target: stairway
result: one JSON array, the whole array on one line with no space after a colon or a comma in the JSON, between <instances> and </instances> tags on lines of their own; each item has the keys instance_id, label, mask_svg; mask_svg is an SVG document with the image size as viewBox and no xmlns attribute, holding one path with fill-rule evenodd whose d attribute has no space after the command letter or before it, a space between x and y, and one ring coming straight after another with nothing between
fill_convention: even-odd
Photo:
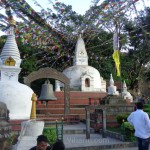
<instances>
[{"instance_id":1,"label":"stairway","mask_svg":"<svg viewBox=\"0 0 150 150\"><path fill-rule=\"evenodd\" d=\"M47 108L45 104L41 104L37 105L37 118L43 119L43 120L47 122L49 121L53 121L60 120L63 118L65 123L77 123L81 120L85 120L85 106L89 105L89 100L90 98L94 98L97 99L102 98L106 96L106 93L94 92L85 92L75 91L71 91L70 94L70 114L64 115L64 92L56 92L54 93L57 98L57 100L55 101L49 101L47 106Z\"/></svg>"}]
</instances>

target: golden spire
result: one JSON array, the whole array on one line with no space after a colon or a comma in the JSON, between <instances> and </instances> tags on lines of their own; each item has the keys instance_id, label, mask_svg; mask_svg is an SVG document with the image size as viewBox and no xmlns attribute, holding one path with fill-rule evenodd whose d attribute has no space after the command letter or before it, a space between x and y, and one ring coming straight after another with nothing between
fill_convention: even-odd
<instances>
[{"instance_id":1,"label":"golden spire","mask_svg":"<svg viewBox=\"0 0 150 150\"><path fill-rule=\"evenodd\" d=\"M31 101L32 99L32 106L31 110L30 119L36 119L36 105L37 97L35 93L33 93L32 96Z\"/></svg>"},{"instance_id":2,"label":"golden spire","mask_svg":"<svg viewBox=\"0 0 150 150\"><path fill-rule=\"evenodd\" d=\"M11 26L12 25L16 27L16 22L13 18L12 16L9 21L9 25Z\"/></svg>"},{"instance_id":3,"label":"golden spire","mask_svg":"<svg viewBox=\"0 0 150 150\"><path fill-rule=\"evenodd\" d=\"M14 35L14 29L16 26L16 22L13 18L12 15L9 20L9 26L8 31L8 35Z\"/></svg>"}]
</instances>

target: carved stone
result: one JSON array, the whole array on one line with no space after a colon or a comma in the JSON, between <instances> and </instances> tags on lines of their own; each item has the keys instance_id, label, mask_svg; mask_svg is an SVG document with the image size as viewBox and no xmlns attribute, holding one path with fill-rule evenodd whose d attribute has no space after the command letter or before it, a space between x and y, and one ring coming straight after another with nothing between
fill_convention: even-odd
<instances>
[{"instance_id":1,"label":"carved stone","mask_svg":"<svg viewBox=\"0 0 150 150\"><path fill-rule=\"evenodd\" d=\"M11 132L11 127L9 123L8 122L9 116L9 112L5 103L1 102L0 103L0 149L3 150L10 150L12 149L11 145L8 141L8 138L12 135L10 134Z\"/></svg>"}]
</instances>

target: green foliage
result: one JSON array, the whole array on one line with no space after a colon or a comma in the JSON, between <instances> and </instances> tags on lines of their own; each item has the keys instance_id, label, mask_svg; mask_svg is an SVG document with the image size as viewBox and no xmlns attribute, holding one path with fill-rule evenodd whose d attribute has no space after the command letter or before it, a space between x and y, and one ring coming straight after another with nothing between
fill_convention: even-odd
<instances>
[{"instance_id":1,"label":"green foliage","mask_svg":"<svg viewBox=\"0 0 150 150\"><path fill-rule=\"evenodd\" d=\"M145 104L143 110L148 113L149 117L150 115L150 104Z\"/></svg>"},{"instance_id":2,"label":"green foliage","mask_svg":"<svg viewBox=\"0 0 150 150\"><path fill-rule=\"evenodd\" d=\"M133 131L134 131L134 127L128 122L123 122L121 125L121 129L125 128L130 130Z\"/></svg>"},{"instance_id":3,"label":"green foliage","mask_svg":"<svg viewBox=\"0 0 150 150\"><path fill-rule=\"evenodd\" d=\"M118 114L116 117L117 122L120 126L123 122L124 120L124 122L127 121L127 117L129 116L129 113L125 113L127 114Z\"/></svg>"},{"instance_id":4,"label":"green foliage","mask_svg":"<svg viewBox=\"0 0 150 150\"><path fill-rule=\"evenodd\" d=\"M11 145L15 145L18 141L18 136L20 136L16 134L12 134L8 139L8 141Z\"/></svg>"},{"instance_id":5,"label":"green foliage","mask_svg":"<svg viewBox=\"0 0 150 150\"><path fill-rule=\"evenodd\" d=\"M122 121L127 121L127 118L129 114L118 114L116 117L116 119L119 125L120 123L120 125L124 122Z\"/></svg>"},{"instance_id":6,"label":"green foliage","mask_svg":"<svg viewBox=\"0 0 150 150\"><path fill-rule=\"evenodd\" d=\"M50 145L53 145L55 142L57 138L56 132L56 128L52 127L46 127L48 128L44 128L43 132L43 136L44 134L48 139Z\"/></svg>"},{"instance_id":7,"label":"green foliage","mask_svg":"<svg viewBox=\"0 0 150 150\"><path fill-rule=\"evenodd\" d=\"M122 133L124 134L125 141L132 141L130 142L135 141L136 138L134 136L134 131L135 131L133 126L128 122L123 122L121 126Z\"/></svg>"}]
</instances>

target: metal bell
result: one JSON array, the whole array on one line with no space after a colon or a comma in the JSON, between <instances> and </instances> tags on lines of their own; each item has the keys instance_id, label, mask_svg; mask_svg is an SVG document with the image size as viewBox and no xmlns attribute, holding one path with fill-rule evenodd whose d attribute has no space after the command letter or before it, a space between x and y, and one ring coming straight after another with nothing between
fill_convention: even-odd
<instances>
[{"instance_id":1,"label":"metal bell","mask_svg":"<svg viewBox=\"0 0 150 150\"><path fill-rule=\"evenodd\" d=\"M49 83L51 82L47 79L43 85L42 86L40 97L37 99L43 101L57 100L58 99L54 96L53 89L53 85Z\"/></svg>"}]
</instances>

